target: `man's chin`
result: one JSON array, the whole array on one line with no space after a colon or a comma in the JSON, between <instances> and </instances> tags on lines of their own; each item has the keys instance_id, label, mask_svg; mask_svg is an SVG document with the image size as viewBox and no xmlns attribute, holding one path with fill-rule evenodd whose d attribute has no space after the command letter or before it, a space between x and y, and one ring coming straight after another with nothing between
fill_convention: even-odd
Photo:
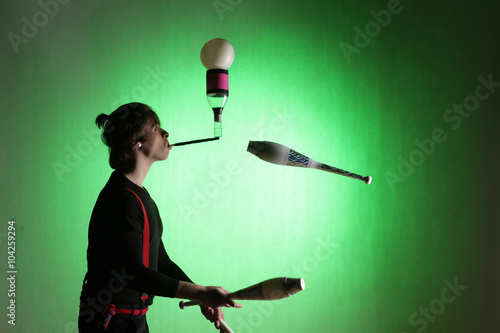
<instances>
[{"instance_id":1,"label":"man's chin","mask_svg":"<svg viewBox=\"0 0 500 333\"><path fill-rule=\"evenodd\" d=\"M159 161L163 161L168 159L168 152L166 155L158 156L156 160Z\"/></svg>"}]
</instances>

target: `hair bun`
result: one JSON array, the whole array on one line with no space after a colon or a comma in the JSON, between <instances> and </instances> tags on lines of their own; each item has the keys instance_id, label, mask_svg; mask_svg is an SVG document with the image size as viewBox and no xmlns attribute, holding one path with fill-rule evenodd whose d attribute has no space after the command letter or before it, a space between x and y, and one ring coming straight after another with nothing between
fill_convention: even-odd
<instances>
[{"instance_id":1,"label":"hair bun","mask_svg":"<svg viewBox=\"0 0 500 333\"><path fill-rule=\"evenodd\" d=\"M110 119L110 116L103 113L99 114L101 115L98 115L95 121L95 122L99 129L104 127L106 122Z\"/></svg>"}]
</instances>

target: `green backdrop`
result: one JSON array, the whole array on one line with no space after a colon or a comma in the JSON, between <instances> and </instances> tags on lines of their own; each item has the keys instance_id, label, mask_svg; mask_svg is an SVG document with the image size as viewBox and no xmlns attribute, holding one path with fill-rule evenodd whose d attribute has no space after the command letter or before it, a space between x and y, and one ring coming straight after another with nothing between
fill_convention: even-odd
<instances>
[{"instance_id":1,"label":"green backdrop","mask_svg":"<svg viewBox=\"0 0 500 333\"><path fill-rule=\"evenodd\" d=\"M160 208L165 227L163 238L170 256L198 283L234 290L277 276L304 277L307 290L278 302L242 302L244 309L226 309L226 320L235 332L492 332L499 329L498 248L498 172L500 77L498 42L500 5L495 1L311 1L281 0L91 1L45 0L1 3L1 156L0 291L2 332L75 332L81 282L86 269L87 230L90 214L98 194L110 174L106 150L93 123L97 114L110 112L123 103L139 101L153 106L173 142L213 136L213 116L205 97L205 70L198 57L203 44L214 37L226 38L235 48L235 60L229 71L230 97L223 114L223 136L220 141L174 148L167 161L154 164L145 184ZM325 172L267 164L245 151L249 140L266 140L281 143L319 161L374 178L371 185ZM214 332L212 325L195 309L179 310L177 300L157 298L148 315L151 332ZM9 296L8 221L15 221L15 296ZM15 300L15 326L8 323L10 301Z\"/></svg>"}]
</instances>

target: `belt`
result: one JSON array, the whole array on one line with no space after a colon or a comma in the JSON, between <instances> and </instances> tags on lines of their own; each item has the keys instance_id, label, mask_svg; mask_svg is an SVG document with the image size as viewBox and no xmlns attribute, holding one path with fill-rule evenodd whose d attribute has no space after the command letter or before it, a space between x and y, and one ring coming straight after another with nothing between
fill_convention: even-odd
<instances>
[{"instance_id":1,"label":"belt","mask_svg":"<svg viewBox=\"0 0 500 333\"><path fill-rule=\"evenodd\" d=\"M139 316L145 315L148 310L148 307L147 307L143 309L120 309L116 308L115 310L117 315L118 314L124 314L141 315Z\"/></svg>"},{"instance_id":2,"label":"belt","mask_svg":"<svg viewBox=\"0 0 500 333\"><path fill-rule=\"evenodd\" d=\"M113 304L108 304L102 313L99 322L98 321L98 326L103 327L105 331L106 330L111 319L114 315L119 314L126 314L137 315L141 316L145 315L148 310L148 307L147 307L143 309L124 309L118 308Z\"/></svg>"}]
</instances>

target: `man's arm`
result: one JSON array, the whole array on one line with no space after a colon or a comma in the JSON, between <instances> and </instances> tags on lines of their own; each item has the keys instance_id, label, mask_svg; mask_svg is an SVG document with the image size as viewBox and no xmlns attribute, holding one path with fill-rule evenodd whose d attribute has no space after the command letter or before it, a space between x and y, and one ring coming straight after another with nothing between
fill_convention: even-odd
<instances>
[{"instance_id":1,"label":"man's arm","mask_svg":"<svg viewBox=\"0 0 500 333\"><path fill-rule=\"evenodd\" d=\"M162 240L159 247L158 266L158 271L162 274L177 280L187 282L194 283L177 264L171 260L166 251L164 247L163 241Z\"/></svg>"}]
</instances>

